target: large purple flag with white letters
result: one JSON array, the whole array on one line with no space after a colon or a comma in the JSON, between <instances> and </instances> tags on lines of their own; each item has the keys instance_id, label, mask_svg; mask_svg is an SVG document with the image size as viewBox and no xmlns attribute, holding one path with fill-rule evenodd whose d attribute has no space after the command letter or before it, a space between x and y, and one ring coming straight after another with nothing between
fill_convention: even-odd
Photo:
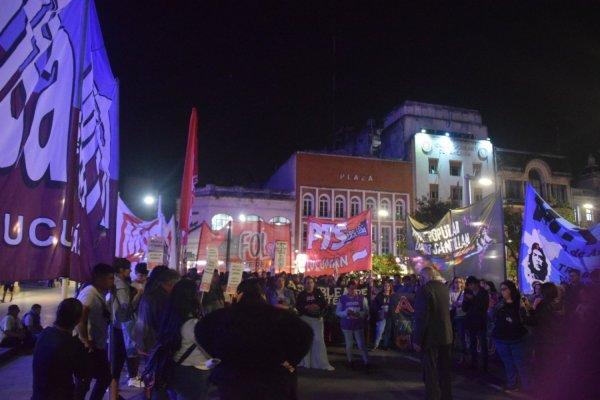
<instances>
[{"instance_id":1,"label":"large purple flag with white letters","mask_svg":"<svg viewBox=\"0 0 600 400\"><path fill-rule=\"evenodd\" d=\"M65 275L78 280L87 279L92 266L99 262L111 262L114 254L118 166L118 84L111 71L103 41L93 0L0 0L0 229L0 280L46 279Z\"/></svg>"}]
</instances>

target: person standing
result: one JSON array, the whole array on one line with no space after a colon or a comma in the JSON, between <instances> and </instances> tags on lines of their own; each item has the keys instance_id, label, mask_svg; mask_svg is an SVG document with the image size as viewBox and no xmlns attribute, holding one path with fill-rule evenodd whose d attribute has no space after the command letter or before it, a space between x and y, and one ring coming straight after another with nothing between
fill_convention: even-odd
<instances>
[{"instance_id":1,"label":"person standing","mask_svg":"<svg viewBox=\"0 0 600 400\"><path fill-rule=\"evenodd\" d=\"M488 367L487 330L487 324L489 301L489 295L487 291L480 286L480 282L475 276L469 276L466 281L466 286L462 309L466 312L465 321L465 326L470 338L470 343L471 369L478 369L477 341L480 342L482 365L482 370L487 373Z\"/></svg>"},{"instance_id":2,"label":"person standing","mask_svg":"<svg viewBox=\"0 0 600 400\"><path fill-rule=\"evenodd\" d=\"M353 336L356 341L363 360L365 370L368 371L369 367L369 362L367 349L364 335L365 321L369 311L367 299L360 294L357 290L357 282L352 280L347 283L347 293L340 298L337 305L336 314L340 319L341 328L344 335L347 359L349 367L353 367L352 361L353 351Z\"/></svg>"},{"instance_id":3,"label":"person standing","mask_svg":"<svg viewBox=\"0 0 600 400\"><path fill-rule=\"evenodd\" d=\"M5 301L6 296L7 292L10 292L10 298L9 302L12 302L13 298L14 288L14 281L7 281L3 283L3 294L2 301L0 302L4 303Z\"/></svg>"},{"instance_id":4,"label":"person standing","mask_svg":"<svg viewBox=\"0 0 600 400\"><path fill-rule=\"evenodd\" d=\"M381 341L383 338L383 349L387 350L390 346L390 342L393 335L394 322L392 317L393 315L393 310L390 310L390 306L393 301L393 297L394 295L391 281L384 281L382 291L377 294L373 302L373 313L376 318L376 332L373 350L378 349Z\"/></svg>"},{"instance_id":5,"label":"person standing","mask_svg":"<svg viewBox=\"0 0 600 400\"><path fill-rule=\"evenodd\" d=\"M274 287L273 289L267 291L268 301L274 306L281 309L290 311L295 312L296 299L293 291L285 286L285 275L281 275L275 278Z\"/></svg>"},{"instance_id":6,"label":"person standing","mask_svg":"<svg viewBox=\"0 0 600 400\"><path fill-rule=\"evenodd\" d=\"M450 370L451 366L453 334L449 310L450 306L448 289L438 272L433 267L424 267L420 273L420 287L416 294L415 307L415 327L413 333L413 346L416 351L421 353L421 360L426 391L426 399L431 400L448 400L452 399Z\"/></svg>"},{"instance_id":7,"label":"person standing","mask_svg":"<svg viewBox=\"0 0 600 400\"><path fill-rule=\"evenodd\" d=\"M494 327L491 335L496 344L496 350L503 362L505 368L506 380L505 391L513 391L517 390L517 376L519 377L522 387L526 390L530 389L528 358L529 360L528 332L522 322L521 315L521 297L520 293L513 282L508 280L501 283L500 289L502 298L499 304L495 308L493 313Z\"/></svg>"},{"instance_id":8,"label":"person standing","mask_svg":"<svg viewBox=\"0 0 600 400\"><path fill-rule=\"evenodd\" d=\"M44 329L37 340L33 356L32 368L33 374L33 392L31 400L53 400L74 399L74 390L73 377L83 380L86 376L86 362L87 356L86 351L80 340L73 336L72 331L80 321L83 307L80 301L74 298L69 298L61 302L58 307L54 324Z\"/></svg>"},{"instance_id":9,"label":"person standing","mask_svg":"<svg viewBox=\"0 0 600 400\"><path fill-rule=\"evenodd\" d=\"M98 264L93 267L91 284L82 289L77 298L83 306L81 319L77 327L78 336L87 350L87 361L89 365L89 376L78 377L75 390L75 399L84 400L90 388L91 379L95 378L96 382L89 398L91 400L101 400L111 382L111 373L108 358L108 331L111 313L105 299L106 295L114 286L114 271L112 266L105 264Z\"/></svg>"},{"instance_id":10,"label":"person standing","mask_svg":"<svg viewBox=\"0 0 600 400\"><path fill-rule=\"evenodd\" d=\"M304 279L304 291L298 294L296 305L300 318L312 328L314 336L311 348L299 365L307 368L314 368L332 371L336 369L328 362L327 350L324 339L324 329L323 316L327 310L327 303L320 289L316 289L314 280L311 276Z\"/></svg>"}]
</instances>

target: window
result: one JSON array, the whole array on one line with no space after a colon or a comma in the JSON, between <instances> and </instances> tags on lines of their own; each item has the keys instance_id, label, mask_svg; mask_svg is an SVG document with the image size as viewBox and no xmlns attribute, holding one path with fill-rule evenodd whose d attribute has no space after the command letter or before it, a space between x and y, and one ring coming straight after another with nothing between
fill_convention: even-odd
<instances>
[{"instance_id":1,"label":"window","mask_svg":"<svg viewBox=\"0 0 600 400\"><path fill-rule=\"evenodd\" d=\"M439 188L437 184L430 184L429 187L429 198L433 200L438 200L439 198Z\"/></svg>"},{"instance_id":2,"label":"window","mask_svg":"<svg viewBox=\"0 0 600 400\"><path fill-rule=\"evenodd\" d=\"M291 222L288 218L280 216L276 216L278 217L274 217L269 220L269 223L277 225L287 225L291 223Z\"/></svg>"},{"instance_id":3,"label":"window","mask_svg":"<svg viewBox=\"0 0 600 400\"><path fill-rule=\"evenodd\" d=\"M450 161L450 175L453 176L461 176L462 163L459 161Z\"/></svg>"},{"instance_id":4,"label":"window","mask_svg":"<svg viewBox=\"0 0 600 400\"><path fill-rule=\"evenodd\" d=\"M308 217L314 215L313 212L313 196L309 194L305 194L303 198L303 214L302 212L303 217Z\"/></svg>"},{"instance_id":5,"label":"window","mask_svg":"<svg viewBox=\"0 0 600 400\"><path fill-rule=\"evenodd\" d=\"M260 217L256 215L246 215L245 217L245 221L248 222L255 222L262 221L264 220Z\"/></svg>"},{"instance_id":6,"label":"window","mask_svg":"<svg viewBox=\"0 0 600 400\"><path fill-rule=\"evenodd\" d=\"M479 163L474 163L473 166L473 171L472 175L476 176L474 177L479 177L481 174L481 169L482 165Z\"/></svg>"},{"instance_id":7,"label":"window","mask_svg":"<svg viewBox=\"0 0 600 400\"><path fill-rule=\"evenodd\" d=\"M305 251L307 247L307 239L308 235L307 232L308 228L307 227L307 223L303 223L302 226L302 250Z\"/></svg>"},{"instance_id":8,"label":"window","mask_svg":"<svg viewBox=\"0 0 600 400\"><path fill-rule=\"evenodd\" d=\"M458 185L456 186L451 186L451 200L454 201L462 201L462 192L463 194L462 186Z\"/></svg>"},{"instance_id":9,"label":"window","mask_svg":"<svg viewBox=\"0 0 600 400\"><path fill-rule=\"evenodd\" d=\"M214 230L219 230L226 226L229 222L233 220L233 219L230 215L221 213L213 216L211 220L211 228Z\"/></svg>"},{"instance_id":10,"label":"window","mask_svg":"<svg viewBox=\"0 0 600 400\"><path fill-rule=\"evenodd\" d=\"M509 180L505 181L506 196L508 199L523 200L522 189L523 186L521 181Z\"/></svg>"},{"instance_id":11,"label":"window","mask_svg":"<svg viewBox=\"0 0 600 400\"><path fill-rule=\"evenodd\" d=\"M375 208L375 199L373 198L368 198L366 201L366 209L371 209L371 210Z\"/></svg>"},{"instance_id":12,"label":"window","mask_svg":"<svg viewBox=\"0 0 600 400\"><path fill-rule=\"evenodd\" d=\"M372 241L374 244L377 242L377 226L376 224L372 224ZM376 245L374 245L373 248L375 249L377 248Z\"/></svg>"},{"instance_id":13,"label":"window","mask_svg":"<svg viewBox=\"0 0 600 400\"><path fill-rule=\"evenodd\" d=\"M360 213L360 202L359 198L355 197L354 196L351 200L351 216L354 216Z\"/></svg>"},{"instance_id":14,"label":"window","mask_svg":"<svg viewBox=\"0 0 600 400\"><path fill-rule=\"evenodd\" d=\"M338 218L345 218L346 214L345 209L345 201L343 197L336 197L335 202L335 217Z\"/></svg>"},{"instance_id":15,"label":"window","mask_svg":"<svg viewBox=\"0 0 600 400\"><path fill-rule=\"evenodd\" d=\"M396 227L396 241L404 241L405 239L405 233L404 228L400 227Z\"/></svg>"},{"instance_id":16,"label":"window","mask_svg":"<svg viewBox=\"0 0 600 400\"><path fill-rule=\"evenodd\" d=\"M428 171L429 169L429 174L437 174L439 173L438 168L438 162L439 160L435 158L429 158L429 164Z\"/></svg>"},{"instance_id":17,"label":"window","mask_svg":"<svg viewBox=\"0 0 600 400\"><path fill-rule=\"evenodd\" d=\"M391 229L389 226L385 226L381 228L381 254L390 254L391 252L391 248L390 246L391 242L390 238L391 234Z\"/></svg>"},{"instance_id":18,"label":"window","mask_svg":"<svg viewBox=\"0 0 600 400\"><path fill-rule=\"evenodd\" d=\"M396 201L396 208L395 212L396 220L403 220L405 217L405 211L404 202L400 200Z\"/></svg>"},{"instance_id":19,"label":"window","mask_svg":"<svg viewBox=\"0 0 600 400\"><path fill-rule=\"evenodd\" d=\"M593 221L593 213L592 209L588 208L586 208L585 211L585 217L586 221L591 222Z\"/></svg>"},{"instance_id":20,"label":"window","mask_svg":"<svg viewBox=\"0 0 600 400\"><path fill-rule=\"evenodd\" d=\"M566 186L565 185L555 184L551 184L550 186L551 192L551 196L556 202L561 203L563 204L567 202Z\"/></svg>"},{"instance_id":21,"label":"window","mask_svg":"<svg viewBox=\"0 0 600 400\"><path fill-rule=\"evenodd\" d=\"M322 195L319 199L319 216L322 217L329 217L329 197L325 195Z\"/></svg>"},{"instance_id":22,"label":"window","mask_svg":"<svg viewBox=\"0 0 600 400\"><path fill-rule=\"evenodd\" d=\"M380 216L384 219L388 219L390 216L390 201L387 199L383 199L381 202Z\"/></svg>"},{"instance_id":23,"label":"window","mask_svg":"<svg viewBox=\"0 0 600 400\"><path fill-rule=\"evenodd\" d=\"M474 201L476 202L482 200L483 196L483 189L481 188L474 188L473 191Z\"/></svg>"},{"instance_id":24,"label":"window","mask_svg":"<svg viewBox=\"0 0 600 400\"><path fill-rule=\"evenodd\" d=\"M543 197L544 195L542 191L542 181L540 175L538 171L534 169L533 169L529 171L528 178L529 182L539 195Z\"/></svg>"}]
</instances>

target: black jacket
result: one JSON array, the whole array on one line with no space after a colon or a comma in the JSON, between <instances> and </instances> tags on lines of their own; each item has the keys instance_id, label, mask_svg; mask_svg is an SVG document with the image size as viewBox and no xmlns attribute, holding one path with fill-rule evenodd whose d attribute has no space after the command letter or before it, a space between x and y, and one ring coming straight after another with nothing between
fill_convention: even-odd
<instances>
[{"instance_id":1,"label":"black jacket","mask_svg":"<svg viewBox=\"0 0 600 400\"><path fill-rule=\"evenodd\" d=\"M419 289L416 295L415 306L415 325L413 333L413 342L425 349L436 346L449 345L452 343L453 337L449 308L449 293L446 285L438 281L430 281Z\"/></svg>"},{"instance_id":2,"label":"black jacket","mask_svg":"<svg viewBox=\"0 0 600 400\"><path fill-rule=\"evenodd\" d=\"M487 326L487 312L489 305L489 294L485 289L480 289L474 297L470 299L468 297L469 294L473 295L473 292L469 289L465 289L465 295L462 306L463 311L466 313L465 320L465 325L467 329L485 330Z\"/></svg>"},{"instance_id":3,"label":"black jacket","mask_svg":"<svg viewBox=\"0 0 600 400\"><path fill-rule=\"evenodd\" d=\"M497 340L511 341L520 339L527 335L528 331L527 330L522 322L520 304L516 303L506 303L503 301L497 305L494 311L494 328L491 336Z\"/></svg>"},{"instance_id":4,"label":"black jacket","mask_svg":"<svg viewBox=\"0 0 600 400\"><path fill-rule=\"evenodd\" d=\"M296 308L300 316L305 315L310 317L317 318L322 317L327 311L328 305L320 289L316 288L310 294L305 291L300 292L296 299ZM310 304L317 304L320 308L319 312L314 312L307 309L305 307Z\"/></svg>"}]
</instances>

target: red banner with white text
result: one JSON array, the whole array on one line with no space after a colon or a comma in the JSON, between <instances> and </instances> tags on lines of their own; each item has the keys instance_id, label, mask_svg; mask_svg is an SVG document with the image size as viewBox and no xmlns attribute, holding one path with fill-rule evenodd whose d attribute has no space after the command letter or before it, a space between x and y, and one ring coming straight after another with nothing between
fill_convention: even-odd
<instances>
[{"instance_id":1,"label":"red banner with white text","mask_svg":"<svg viewBox=\"0 0 600 400\"><path fill-rule=\"evenodd\" d=\"M305 275L309 276L328 275L336 275L356 271L372 269L371 211L369 210L348 219L334 221L330 219L308 218L308 224Z\"/></svg>"},{"instance_id":2,"label":"red banner with white text","mask_svg":"<svg viewBox=\"0 0 600 400\"><path fill-rule=\"evenodd\" d=\"M220 230L212 230L206 222L202 223L197 259L202 267L208 259L208 248L216 249L218 257L219 270L224 271L226 267L227 256L229 252L229 262L244 263L246 268L255 271L270 269L273 262L277 242L284 242L288 243L286 256L287 264L281 271L291 272L291 236L290 225L276 225L261 221L251 222L232 221Z\"/></svg>"}]
</instances>

